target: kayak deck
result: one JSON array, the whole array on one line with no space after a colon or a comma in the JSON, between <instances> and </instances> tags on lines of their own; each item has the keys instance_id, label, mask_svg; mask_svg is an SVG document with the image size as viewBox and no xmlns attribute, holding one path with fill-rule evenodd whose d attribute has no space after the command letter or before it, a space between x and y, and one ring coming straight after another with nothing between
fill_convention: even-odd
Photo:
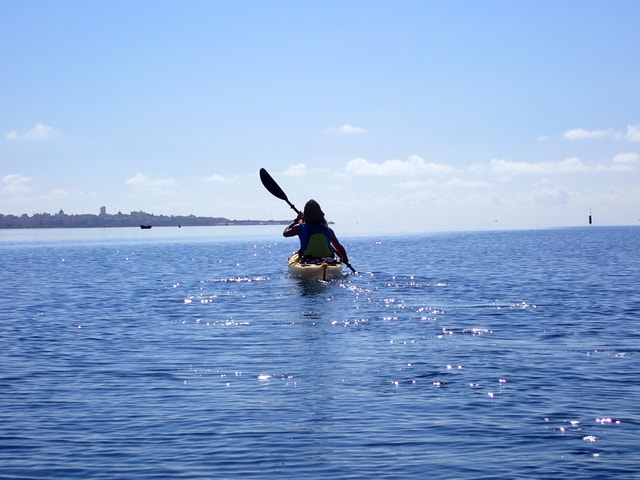
<instances>
[{"instance_id":1,"label":"kayak deck","mask_svg":"<svg viewBox=\"0 0 640 480\"><path fill-rule=\"evenodd\" d=\"M294 253L287 261L289 274L292 277L307 280L321 280L325 281L342 277L342 263L336 260L326 259L321 259L311 262L305 261L300 257L298 253Z\"/></svg>"}]
</instances>

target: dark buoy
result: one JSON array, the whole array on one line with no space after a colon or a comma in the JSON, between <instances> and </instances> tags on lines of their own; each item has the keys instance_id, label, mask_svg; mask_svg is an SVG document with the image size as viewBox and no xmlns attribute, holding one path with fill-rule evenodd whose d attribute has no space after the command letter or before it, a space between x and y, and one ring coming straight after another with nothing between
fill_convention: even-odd
<instances>
[{"instance_id":1,"label":"dark buoy","mask_svg":"<svg viewBox=\"0 0 640 480\"><path fill-rule=\"evenodd\" d=\"M590 226L592 223L592 217L591 210L588 217L588 222Z\"/></svg>"}]
</instances>

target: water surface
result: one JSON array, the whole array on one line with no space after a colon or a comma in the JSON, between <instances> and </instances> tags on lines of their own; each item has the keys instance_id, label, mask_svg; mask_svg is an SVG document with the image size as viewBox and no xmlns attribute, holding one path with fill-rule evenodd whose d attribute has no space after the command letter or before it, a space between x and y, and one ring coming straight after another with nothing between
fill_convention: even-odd
<instances>
[{"instance_id":1,"label":"water surface","mask_svg":"<svg viewBox=\"0 0 640 480\"><path fill-rule=\"evenodd\" d=\"M285 259L295 248L295 240L281 239L279 228L217 229L166 230L99 229L89 232L3 231L0 235L0 478L370 478L504 478L636 478L640 467L640 328L640 286L639 228L583 228L528 231L455 233L378 238L342 237L354 266L362 273L329 283L303 283L287 278Z\"/></svg>"}]
</instances>

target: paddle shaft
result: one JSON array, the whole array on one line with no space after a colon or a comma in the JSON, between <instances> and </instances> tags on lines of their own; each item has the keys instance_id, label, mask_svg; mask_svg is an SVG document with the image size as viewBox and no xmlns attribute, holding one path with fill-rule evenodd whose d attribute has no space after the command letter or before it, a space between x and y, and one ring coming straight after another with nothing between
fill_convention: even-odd
<instances>
[{"instance_id":1,"label":"paddle shaft","mask_svg":"<svg viewBox=\"0 0 640 480\"><path fill-rule=\"evenodd\" d=\"M261 168L259 172L261 181L266 189L273 195L278 198L285 201L298 215L301 212L289 201L287 196L283 190L265 169ZM353 268L349 262L344 262L347 266L354 274L358 272Z\"/></svg>"}]
</instances>

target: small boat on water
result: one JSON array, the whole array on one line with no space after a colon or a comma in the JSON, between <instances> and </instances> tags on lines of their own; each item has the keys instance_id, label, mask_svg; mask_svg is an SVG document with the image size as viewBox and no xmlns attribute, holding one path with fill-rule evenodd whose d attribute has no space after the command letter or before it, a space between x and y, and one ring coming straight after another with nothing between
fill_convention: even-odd
<instances>
[{"instance_id":1,"label":"small boat on water","mask_svg":"<svg viewBox=\"0 0 640 480\"><path fill-rule=\"evenodd\" d=\"M143 229L151 229L152 227L152 225L140 225L140 228Z\"/></svg>"},{"instance_id":2,"label":"small boat on water","mask_svg":"<svg viewBox=\"0 0 640 480\"><path fill-rule=\"evenodd\" d=\"M298 253L294 253L288 260L288 272L291 277L306 280L319 280L326 281L342 277L342 263L335 259L325 259L309 260L301 258Z\"/></svg>"}]
</instances>

